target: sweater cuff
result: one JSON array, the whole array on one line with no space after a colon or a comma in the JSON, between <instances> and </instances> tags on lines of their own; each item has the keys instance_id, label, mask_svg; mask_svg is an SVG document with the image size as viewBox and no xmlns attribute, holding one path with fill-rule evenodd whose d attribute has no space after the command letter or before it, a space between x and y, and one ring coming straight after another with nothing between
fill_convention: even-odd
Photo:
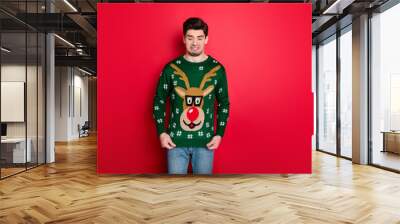
<instances>
[{"instance_id":1,"label":"sweater cuff","mask_svg":"<svg viewBox=\"0 0 400 224\"><path fill-rule=\"evenodd\" d=\"M166 132L166 129L164 127L158 126L157 127L157 133L159 137L161 133Z\"/></svg>"},{"instance_id":2,"label":"sweater cuff","mask_svg":"<svg viewBox=\"0 0 400 224\"><path fill-rule=\"evenodd\" d=\"M214 136L218 135L222 137L224 136L224 131L226 131L222 128L218 128Z\"/></svg>"}]
</instances>

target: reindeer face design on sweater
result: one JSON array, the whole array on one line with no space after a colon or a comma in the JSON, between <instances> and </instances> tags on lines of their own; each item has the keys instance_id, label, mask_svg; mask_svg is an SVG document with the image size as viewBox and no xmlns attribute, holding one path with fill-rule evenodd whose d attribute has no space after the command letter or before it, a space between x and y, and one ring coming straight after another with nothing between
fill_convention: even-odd
<instances>
[{"instance_id":1,"label":"reindeer face design on sweater","mask_svg":"<svg viewBox=\"0 0 400 224\"><path fill-rule=\"evenodd\" d=\"M204 89L205 84L212 79L212 77L216 76L216 72L222 67L218 65L205 74L201 82L199 87L191 87L187 75L178 67L174 64L169 65L174 69L174 74L178 76L185 84L186 89L178 86L174 88L176 92L183 100L183 111L180 117L180 124L183 130L188 131L196 131L201 129L203 125L205 117L204 112L202 108L204 103L203 100L207 95L211 93L214 88L214 85L211 85Z\"/></svg>"}]
</instances>

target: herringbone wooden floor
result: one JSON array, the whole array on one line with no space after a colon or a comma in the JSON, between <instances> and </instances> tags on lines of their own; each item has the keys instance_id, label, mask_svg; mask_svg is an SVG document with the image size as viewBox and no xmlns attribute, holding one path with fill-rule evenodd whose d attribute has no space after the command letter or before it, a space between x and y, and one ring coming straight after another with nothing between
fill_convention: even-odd
<instances>
[{"instance_id":1,"label":"herringbone wooden floor","mask_svg":"<svg viewBox=\"0 0 400 224\"><path fill-rule=\"evenodd\" d=\"M57 144L56 151L57 163L40 167L4 180L0 181L0 223L211 223L215 224L226 223L366 223L377 224L400 223L400 175L368 166L354 165L349 161L318 152L313 152L313 175L234 175L207 177L191 176L184 177L119 175L113 176L97 176L96 171L96 137L91 137L66 144Z\"/></svg>"}]
</instances>

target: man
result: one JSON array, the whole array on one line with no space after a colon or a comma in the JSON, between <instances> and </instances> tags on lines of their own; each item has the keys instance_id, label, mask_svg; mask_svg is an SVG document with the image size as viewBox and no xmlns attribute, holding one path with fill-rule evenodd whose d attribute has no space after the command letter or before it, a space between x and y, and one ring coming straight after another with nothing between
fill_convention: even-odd
<instances>
[{"instance_id":1,"label":"man","mask_svg":"<svg viewBox=\"0 0 400 224\"><path fill-rule=\"evenodd\" d=\"M209 55L206 55L204 49L208 41L208 26L204 21L199 18L188 18L183 25L183 42L186 48L186 53L176 58L165 65L159 79L153 104L153 115L162 147L168 149L168 174L187 174L188 165L191 157L192 166L194 174L212 174L214 151L220 144L223 137L229 114L229 107L228 88L225 70L223 66L215 59ZM170 96L171 108L171 118L169 124L168 129L165 128L165 112L166 100ZM216 99L218 101L217 112L217 127L214 134L214 104Z\"/></svg>"}]
</instances>

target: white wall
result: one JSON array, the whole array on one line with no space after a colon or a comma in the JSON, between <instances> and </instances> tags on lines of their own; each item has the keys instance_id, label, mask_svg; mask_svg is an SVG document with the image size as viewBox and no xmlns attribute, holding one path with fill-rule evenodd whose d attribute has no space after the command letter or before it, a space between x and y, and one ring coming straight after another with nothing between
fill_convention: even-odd
<instances>
[{"instance_id":1,"label":"white wall","mask_svg":"<svg viewBox=\"0 0 400 224\"><path fill-rule=\"evenodd\" d=\"M55 70L55 141L64 141L68 140L68 128L69 130L68 121L69 112L68 110L69 104L68 102L69 98L68 94L69 90L68 91L70 81L69 72L69 68L65 67L56 67Z\"/></svg>"},{"instance_id":2,"label":"white wall","mask_svg":"<svg viewBox=\"0 0 400 224\"><path fill-rule=\"evenodd\" d=\"M72 67L56 67L55 100L55 121L56 125L55 138L56 141L67 141L79 138L78 128L78 124L83 125L88 119L88 77L77 69Z\"/></svg>"}]
</instances>

